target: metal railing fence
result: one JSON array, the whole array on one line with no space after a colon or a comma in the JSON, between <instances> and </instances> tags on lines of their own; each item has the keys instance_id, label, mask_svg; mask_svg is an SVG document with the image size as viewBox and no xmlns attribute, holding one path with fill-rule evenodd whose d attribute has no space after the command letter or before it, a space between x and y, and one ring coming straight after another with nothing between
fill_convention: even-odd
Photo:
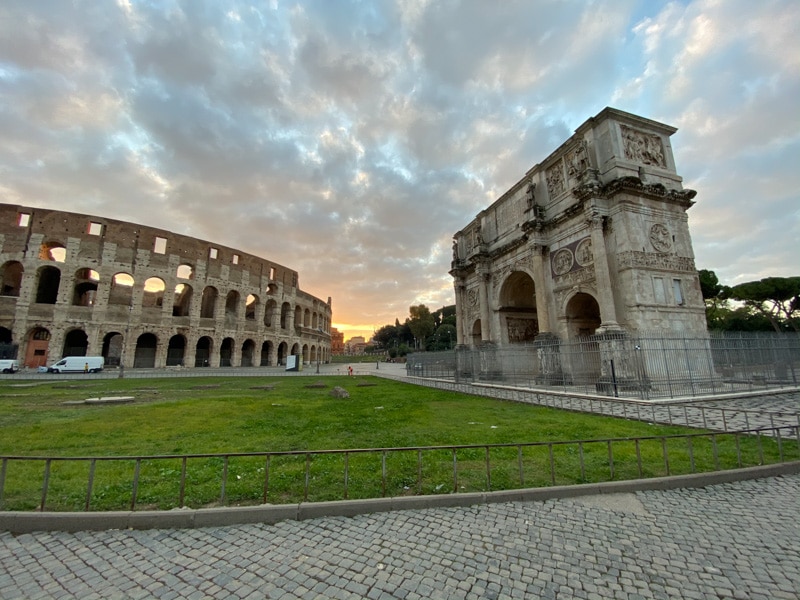
<instances>
[{"instance_id":1,"label":"metal railing fence","mask_svg":"<svg viewBox=\"0 0 800 600\"><path fill-rule=\"evenodd\" d=\"M793 425L734 431L567 441L389 448L181 455L79 457L0 456L0 510L110 510L165 509L241 504L290 503L328 500L513 489L644 478L717 471L800 460L800 423Z\"/></svg>"},{"instance_id":2,"label":"metal railing fence","mask_svg":"<svg viewBox=\"0 0 800 600\"><path fill-rule=\"evenodd\" d=\"M634 334L595 335L574 340L544 339L524 344L502 345L486 344L476 347L458 347L453 352L417 353L408 355L407 374L422 377L447 378L459 382L492 382L534 388L549 388L578 393L649 399L704 396L724 393L773 389L789 386L797 387L800 380L800 334L739 333L711 332L701 337L671 335L663 332L638 332Z\"/></svg>"}]
</instances>

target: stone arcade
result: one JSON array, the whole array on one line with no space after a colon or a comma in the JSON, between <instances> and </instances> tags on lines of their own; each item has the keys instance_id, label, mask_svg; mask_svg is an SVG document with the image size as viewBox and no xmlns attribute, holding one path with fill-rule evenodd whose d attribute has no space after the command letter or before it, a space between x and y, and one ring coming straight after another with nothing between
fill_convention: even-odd
<instances>
[{"instance_id":1,"label":"stone arcade","mask_svg":"<svg viewBox=\"0 0 800 600\"><path fill-rule=\"evenodd\" d=\"M693 205L694 191L683 188L675 166L670 139L676 128L608 107L582 124L564 144L534 168L454 236L452 269L456 296L458 341L462 348L498 347L550 339L570 341L600 334L618 340L630 333L655 331L696 337L706 335L705 314L687 220L687 210Z\"/></svg>"},{"instance_id":2,"label":"stone arcade","mask_svg":"<svg viewBox=\"0 0 800 600\"><path fill-rule=\"evenodd\" d=\"M289 355L300 355L304 362L330 361L331 300L324 301L300 290L298 272L279 264L223 245L133 223L55 210L0 204L0 351L18 351L19 364L32 368L50 364L63 356L103 355L107 366L141 367L200 366L263 366L283 364Z\"/></svg>"}]
</instances>

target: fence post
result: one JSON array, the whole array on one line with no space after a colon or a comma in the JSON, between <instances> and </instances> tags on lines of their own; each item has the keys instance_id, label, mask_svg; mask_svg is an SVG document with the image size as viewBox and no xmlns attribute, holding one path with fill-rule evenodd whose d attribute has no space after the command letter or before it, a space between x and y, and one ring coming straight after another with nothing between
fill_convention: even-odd
<instances>
[{"instance_id":1,"label":"fence post","mask_svg":"<svg viewBox=\"0 0 800 600\"><path fill-rule=\"evenodd\" d=\"M2 508L3 502L3 497L5 481L7 468L8 459L3 457L2 461L2 465L0 468L0 509Z\"/></svg>"},{"instance_id":2,"label":"fence post","mask_svg":"<svg viewBox=\"0 0 800 600\"><path fill-rule=\"evenodd\" d=\"M96 460L95 458L91 458L87 488L87 492L85 504L85 511L89 511L95 472Z\"/></svg>"},{"instance_id":3,"label":"fence post","mask_svg":"<svg viewBox=\"0 0 800 600\"><path fill-rule=\"evenodd\" d=\"M221 485L221 489L220 504L224 506L226 501L226 487L228 471L228 457L227 455L223 457L223 469Z\"/></svg>"},{"instance_id":4,"label":"fence post","mask_svg":"<svg viewBox=\"0 0 800 600\"><path fill-rule=\"evenodd\" d=\"M184 455L182 458L181 475L179 497L179 507L183 507L185 502L185 486L187 469L187 465L188 457Z\"/></svg>"},{"instance_id":5,"label":"fence post","mask_svg":"<svg viewBox=\"0 0 800 600\"><path fill-rule=\"evenodd\" d=\"M269 483L271 460L271 455L267 454L265 461L265 479L263 491L263 503L266 504L268 496L269 488Z\"/></svg>"},{"instance_id":6,"label":"fence post","mask_svg":"<svg viewBox=\"0 0 800 600\"><path fill-rule=\"evenodd\" d=\"M130 509L132 512L135 508L138 492L138 487L139 479L141 464L141 459L137 458L135 465L134 476L132 488L131 508Z\"/></svg>"},{"instance_id":7,"label":"fence post","mask_svg":"<svg viewBox=\"0 0 800 600\"><path fill-rule=\"evenodd\" d=\"M486 473L487 477L487 491L491 491L491 484L490 461L490 457L489 448L488 444L485 448Z\"/></svg>"},{"instance_id":8,"label":"fence post","mask_svg":"<svg viewBox=\"0 0 800 600\"><path fill-rule=\"evenodd\" d=\"M41 498L40 511L43 512L45 511L46 499L48 490L50 473L51 459L47 459L45 465L45 470L43 480L42 496Z\"/></svg>"},{"instance_id":9,"label":"fence post","mask_svg":"<svg viewBox=\"0 0 800 600\"><path fill-rule=\"evenodd\" d=\"M309 484L310 476L310 453L306 453L305 469L304 488L304 502L308 500Z\"/></svg>"},{"instance_id":10,"label":"fence post","mask_svg":"<svg viewBox=\"0 0 800 600\"><path fill-rule=\"evenodd\" d=\"M386 474L387 476L386 467L386 450L383 450L381 457L381 464L382 486L382 497L386 497Z\"/></svg>"},{"instance_id":11,"label":"fence post","mask_svg":"<svg viewBox=\"0 0 800 600\"><path fill-rule=\"evenodd\" d=\"M619 397L618 392L616 376L615 369L614 360L610 359L611 374L614 393L614 397Z\"/></svg>"},{"instance_id":12,"label":"fence post","mask_svg":"<svg viewBox=\"0 0 800 600\"><path fill-rule=\"evenodd\" d=\"M453 448L452 451L453 463L453 467L454 493L458 491L457 463L457 452L455 448Z\"/></svg>"}]
</instances>

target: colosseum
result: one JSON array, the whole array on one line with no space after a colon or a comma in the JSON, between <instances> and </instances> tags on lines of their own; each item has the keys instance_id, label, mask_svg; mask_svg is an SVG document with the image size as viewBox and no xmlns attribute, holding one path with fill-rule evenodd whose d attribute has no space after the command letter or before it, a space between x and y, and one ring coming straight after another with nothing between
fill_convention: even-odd
<instances>
[{"instance_id":1,"label":"colosseum","mask_svg":"<svg viewBox=\"0 0 800 600\"><path fill-rule=\"evenodd\" d=\"M0 294L0 356L18 359L21 366L32 368L49 365L65 356L103 355L107 367L142 368L224 366L248 367L285 365L289 356L301 356L300 364L326 362L330 359L331 300L323 301L299 289L298 272L270 261L227 247L163 230L127 222L55 210L0 204L0 259L2 283Z\"/></svg>"}]
</instances>

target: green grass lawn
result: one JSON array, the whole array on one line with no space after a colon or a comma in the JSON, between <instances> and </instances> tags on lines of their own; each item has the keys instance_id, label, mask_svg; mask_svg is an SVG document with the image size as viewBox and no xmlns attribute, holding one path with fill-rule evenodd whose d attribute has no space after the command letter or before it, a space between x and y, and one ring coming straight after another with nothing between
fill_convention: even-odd
<instances>
[{"instance_id":1,"label":"green grass lawn","mask_svg":"<svg viewBox=\"0 0 800 600\"><path fill-rule=\"evenodd\" d=\"M422 493L441 493L575 483L667 474L662 448L667 444L669 473L711 470L721 461L723 467L778 461L774 442L724 436L695 438L690 453L686 440L649 440L637 445L631 440L613 442L613 473L607 443L523 446L530 443L675 435L689 430L615 418L581 414L442 391L374 377L246 377L39 381L0 380L0 456L80 457L209 454L303 451L297 455L187 459L182 503L191 506L290 502ZM172 508L178 503L183 465L181 458L143 460L138 463L137 508ZM137 466L134 460L96 462L90 497L91 509L129 509ZM76 510L85 506L90 461L53 461L49 470L47 510ZM44 462L9 460L5 464L1 509L33 510L40 504ZM307 455L305 451L431 446L517 444L508 448L388 452L354 452L332 455ZM116 405L69 405L64 403L109 396L135 396L135 403ZM350 399L332 398L331 389L338 385L349 391ZM797 443L783 449L798 454Z\"/></svg>"}]
</instances>

